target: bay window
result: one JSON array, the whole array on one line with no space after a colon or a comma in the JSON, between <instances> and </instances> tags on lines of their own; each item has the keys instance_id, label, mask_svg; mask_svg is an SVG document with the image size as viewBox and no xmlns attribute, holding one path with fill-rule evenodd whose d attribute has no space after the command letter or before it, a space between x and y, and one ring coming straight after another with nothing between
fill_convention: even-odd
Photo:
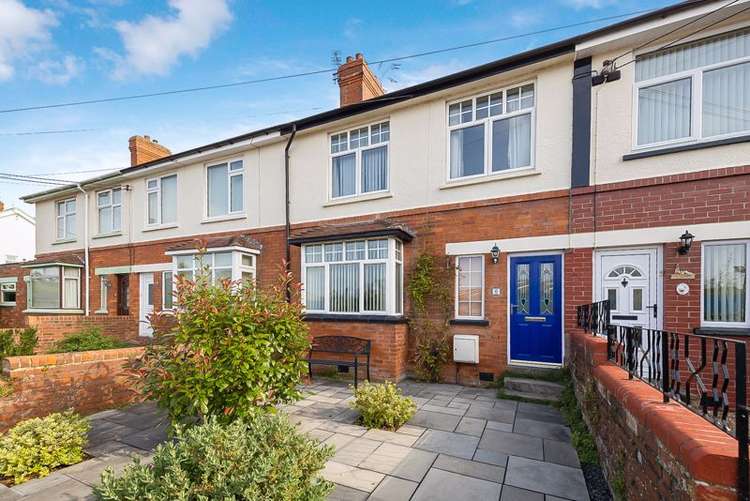
<instances>
[{"instance_id":1,"label":"bay window","mask_svg":"<svg viewBox=\"0 0 750 501\"><path fill-rule=\"evenodd\" d=\"M403 256L402 242L393 238L355 240L303 245L303 301L308 312L343 314L401 314L403 310Z\"/></svg>"},{"instance_id":2,"label":"bay window","mask_svg":"<svg viewBox=\"0 0 750 501\"><path fill-rule=\"evenodd\" d=\"M81 271L80 267L61 265L51 265L31 268L30 274L28 278L28 310L80 310L81 282Z\"/></svg>"},{"instance_id":3,"label":"bay window","mask_svg":"<svg viewBox=\"0 0 750 501\"><path fill-rule=\"evenodd\" d=\"M244 166L242 160L235 160L207 167L207 214L208 218L218 217L244 213Z\"/></svg>"},{"instance_id":4,"label":"bay window","mask_svg":"<svg viewBox=\"0 0 750 501\"><path fill-rule=\"evenodd\" d=\"M484 281L484 257L481 255L473 255L471 256L456 256L456 264L455 317L459 319L481 319L484 315L483 309L484 299L483 283Z\"/></svg>"},{"instance_id":5,"label":"bay window","mask_svg":"<svg viewBox=\"0 0 750 501\"><path fill-rule=\"evenodd\" d=\"M256 255L250 252L232 249L222 250L217 249L204 253L199 253L195 251L173 254L173 274L184 277L189 280L194 280L204 270L207 274L211 283L215 284L225 279L233 281L240 281L250 283L254 283L256 275ZM169 295L171 296L172 279L169 279ZM163 296L167 296L166 284Z\"/></svg>"},{"instance_id":6,"label":"bay window","mask_svg":"<svg viewBox=\"0 0 750 501\"><path fill-rule=\"evenodd\" d=\"M122 231L122 192L121 188L115 188L113 189L105 190L97 193L97 200L98 222L99 234L105 235L111 233Z\"/></svg>"},{"instance_id":7,"label":"bay window","mask_svg":"<svg viewBox=\"0 0 750 501\"><path fill-rule=\"evenodd\" d=\"M175 223L177 220L177 175L174 174L157 178L146 180L147 206L147 224L152 226Z\"/></svg>"},{"instance_id":8,"label":"bay window","mask_svg":"<svg viewBox=\"0 0 750 501\"><path fill-rule=\"evenodd\" d=\"M389 122L383 122L335 134L330 136L331 170L331 198L339 198L388 190L388 148L390 136Z\"/></svg>"},{"instance_id":9,"label":"bay window","mask_svg":"<svg viewBox=\"0 0 750 501\"><path fill-rule=\"evenodd\" d=\"M750 29L742 29L713 37L672 47L664 50L637 56L635 66L635 92L636 114L634 139L636 148L645 147L655 147L683 142L696 142L750 133Z\"/></svg>"},{"instance_id":10,"label":"bay window","mask_svg":"<svg viewBox=\"0 0 750 501\"><path fill-rule=\"evenodd\" d=\"M702 297L703 309L702 326L731 327L745 327L750 326L750 319L748 313L750 306L750 299L748 295L748 280L747 265L750 252L750 241L732 241L728 242L708 242L703 244L702 271Z\"/></svg>"},{"instance_id":11,"label":"bay window","mask_svg":"<svg viewBox=\"0 0 750 501\"><path fill-rule=\"evenodd\" d=\"M449 179L453 180L470 177L495 174L515 169L532 166L535 89L533 83L501 90L448 104L449 164Z\"/></svg>"},{"instance_id":12,"label":"bay window","mask_svg":"<svg viewBox=\"0 0 750 501\"><path fill-rule=\"evenodd\" d=\"M59 201L55 203L56 211L56 240L63 240L74 239L76 236L76 199L71 199L67 200Z\"/></svg>"}]
</instances>

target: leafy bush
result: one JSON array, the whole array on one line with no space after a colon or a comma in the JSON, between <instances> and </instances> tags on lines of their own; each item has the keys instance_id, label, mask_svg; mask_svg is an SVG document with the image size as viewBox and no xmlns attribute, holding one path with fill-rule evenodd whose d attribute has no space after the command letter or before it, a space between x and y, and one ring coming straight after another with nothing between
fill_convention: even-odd
<instances>
[{"instance_id":1,"label":"leafy bush","mask_svg":"<svg viewBox=\"0 0 750 501\"><path fill-rule=\"evenodd\" d=\"M0 376L0 398L8 396L13 393L13 386L11 381L7 377Z\"/></svg>"},{"instance_id":2,"label":"leafy bush","mask_svg":"<svg viewBox=\"0 0 750 501\"><path fill-rule=\"evenodd\" d=\"M417 339L414 354L414 366L415 374L418 379L431 382L439 382L441 379L442 370L445 365L450 359L450 347L446 336L442 335L434 335L430 336L421 336Z\"/></svg>"},{"instance_id":3,"label":"leafy bush","mask_svg":"<svg viewBox=\"0 0 750 501\"><path fill-rule=\"evenodd\" d=\"M205 424L186 429L180 426L176 426L176 442L160 444L155 450L152 466L141 465L138 461L126 468L121 477L117 479L110 468L102 474L101 485L94 489L99 499L110 501L147 499L157 501L205 499L270 500L324 500L334 485L317 475L333 453L333 447L320 445L316 441L298 433L284 416L256 411L246 419L238 419L229 424L222 424L210 417Z\"/></svg>"},{"instance_id":4,"label":"leafy bush","mask_svg":"<svg viewBox=\"0 0 750 501\"><path fill-rule=\"evenodd\" d=\"M252 414L256 407L265 407L300 398L299 385L306 366L303 358L310 345L307 327L302 319L301 305L297 301L285 302L285 292L291 281L290 275L283 277L280 285L267 292L258 290L249 285L225 281L212 286L205 275L199 275L195 282L178 277L174 324L163 330L154 322L154 341L131 366L146 398L155 400L168 411L174 423L196 417L217 416L223 423Z\"/></svg>"},{"instance_id":5,"label":"leafy bush","mask_svg":"<svg viewBox=\"0 0 750 501\"><path fill-rule=\"evenodd\" d=\"M393 430L398 429L412 417L416 410L416 405L411 398L403 396L400 389L391 382L387 381L381 384L372 384L368 382L364 382L355 393L355 399L352 406L362 414L362 424L369 428L383 428Z\"/></svg>"},{"instance_id":6,"label":"leafy bush","mask_svg":"<svg viewBox=\"0 0 750 501\"><path fill-rule=\"evenodd\" d=\"M112 337L103 335L100 328L96 327L90 327L79 332L68 335L63 339L55 343L49 353L56 353L77 352L121 348L129 346L129 344Z\"/></svg>"},{"instance_id":7,"label":"leafy bush","mask_svg":"<svg viewBox=\"0 0 750 501\"><path fill-rule=\"evenodd\" d=\"M80 462L84 457L83 449L87 442L87 435L90 426L87 420L70 411L63 413L55 413L42 418L32 418L17 424L4 435L0 437L0 477L9 477L17 484L34 477L45 477L55 468Z\"/></svg>"},{"instance_id":8,"label":"leafy bush","mask_svg":"<svg viewBox=\"0 0 750 501\"><path fill-rule=\"evenodd\" d=\"M0 330L0 359L10 356L32 355L35 347L37 346L37 332L35 328L25 328L20 333L16 342L14 329L8 329Z\"/></svg>"}]
</instances>

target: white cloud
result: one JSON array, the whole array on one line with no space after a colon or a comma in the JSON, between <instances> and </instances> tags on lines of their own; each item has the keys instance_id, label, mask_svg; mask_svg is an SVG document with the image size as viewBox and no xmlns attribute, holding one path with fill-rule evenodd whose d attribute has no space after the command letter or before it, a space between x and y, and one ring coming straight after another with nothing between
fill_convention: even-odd
<instances>
[{"instance_id":1,"label":"white cloud","mask_svg":"<svg viewBox=\"0 0 750 501\"><path fill-rule=\"evenodd\" d=\"M29 69L30 76L38 79L47 84L62 85L67 83L82 72L84 64L80 59L72 55L67 55L60 60L53 60L49 59L41 61Z\"/></svg>"},{"instance_id":2,"label":"white cloud","mask_svg":"<svg viewBox=\"0 0 750 501\"><path fill-rule=\"evenodd\" d=\"M210 44L213 39L228 26L232 19L232 15L225 0L169 0L170 7L176 11L175 15L160 17L149 15L137 22L121 21L116 23L116 28L120 35L125 49L124 56L107 49L101 48L95 49L98 54L116 64L114 78L123 78L131 73L161 75L166 75L183 55L195 57Z\"/></svg>"},{"instance_id":3,"label":"white cloud","mask_svg":"<svg viewBox=\"0 0 750 501\"><path fill-rule=\"evenodd\" d=\"M530 27L539 23L542 18L539 12L531 11L519 11L515 12L511 15L510 20L511 25L515 28L521 29Z\"/></svg>"},{"instance_id":4,"label":"white cloud","mask_svg":"<svg viewBox=\"0 0 750 501\"><path fill-rule=\"evenodd\" d=\"M591 8L596 9L600 9L614 3L614 0L563 0L563 3L578 10Z\"/></svg>"},{"instance_id":5,"label":"white cloud","mask_svg":"<svg viewBox=\"0 0 750 501\"><path fill-rule=\"evenodd\" d=\"M35 9L26 6L18 0L0 0L0 81L11 79L15 72L13 63L15 59L22 57L50 42L50 29L57 24L57 19L51 11Z\"/></svg>"}]
</instances>

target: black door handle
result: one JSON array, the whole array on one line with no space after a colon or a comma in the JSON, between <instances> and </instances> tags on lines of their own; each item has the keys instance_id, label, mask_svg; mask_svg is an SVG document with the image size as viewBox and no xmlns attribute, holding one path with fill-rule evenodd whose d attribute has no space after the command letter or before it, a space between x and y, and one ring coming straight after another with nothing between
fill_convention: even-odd
<instances>
[{"instance_id":1,"label":"black door handle","mask_svg":"<svg viewBox=\"0 0 750 501\"><path fill-rule=\"evenodd\" d=\"M658 306L655 302L652 306L647 306L647 309L652 309L653 311L653 318L657 318L658 316Z\"/></svg>"}]
</instances>

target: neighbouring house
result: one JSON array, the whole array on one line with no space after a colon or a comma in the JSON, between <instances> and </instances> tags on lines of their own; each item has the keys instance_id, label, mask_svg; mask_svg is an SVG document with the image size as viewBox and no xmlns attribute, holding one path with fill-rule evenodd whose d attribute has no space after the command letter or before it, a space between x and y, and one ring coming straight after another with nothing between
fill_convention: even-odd
<instances>
[{"instance_id":1,"label":"neighbouring house","mask_svg":"<svg viewBox=\"0 0 750 501\"><path fill-rule=\"evenodd\" d=\"M36 253L35 246L35 218L21 209L14 207L6 208L4 204L0 200L0 235L4 236L0 245L0 264L15 263L33 259Z\"/></svg>"},{"instance_id":2,"label":"neighbouring house","mask_svg":"<svg viewBox=\"0 0 750 501\"><path fill-rule=\"evenodd\" d=\"M286 261L302 284L306 318L314 336L344 333L372 339L373 377L401 379L409 372L408 275L419 253L433 253L454 273L455 311L450 332L478 338L478 360L445 371L463 383L494 380L510 365L556 367L565 361L564 331L575 326L575 306L608 297L618 322L689 332L717 332L738 336L750 334L747 263L750 244L750 17L741 2L711 14L721 3L687 1L588 33L386 94L360 53L339 67L340 108L173 154L147 136L130 138L132 166L71 186L28 195L24 200L37 206L37 260L0 268L0 282L18 284L14 303L0 309L0 325L37 324L50 338L88 324L135 339L149 339L148 313L171 308L174 275L191 276L199 265L200 248L214 278L251 279L264 288L276 280Z\"/></svg>"}]
</instances>

